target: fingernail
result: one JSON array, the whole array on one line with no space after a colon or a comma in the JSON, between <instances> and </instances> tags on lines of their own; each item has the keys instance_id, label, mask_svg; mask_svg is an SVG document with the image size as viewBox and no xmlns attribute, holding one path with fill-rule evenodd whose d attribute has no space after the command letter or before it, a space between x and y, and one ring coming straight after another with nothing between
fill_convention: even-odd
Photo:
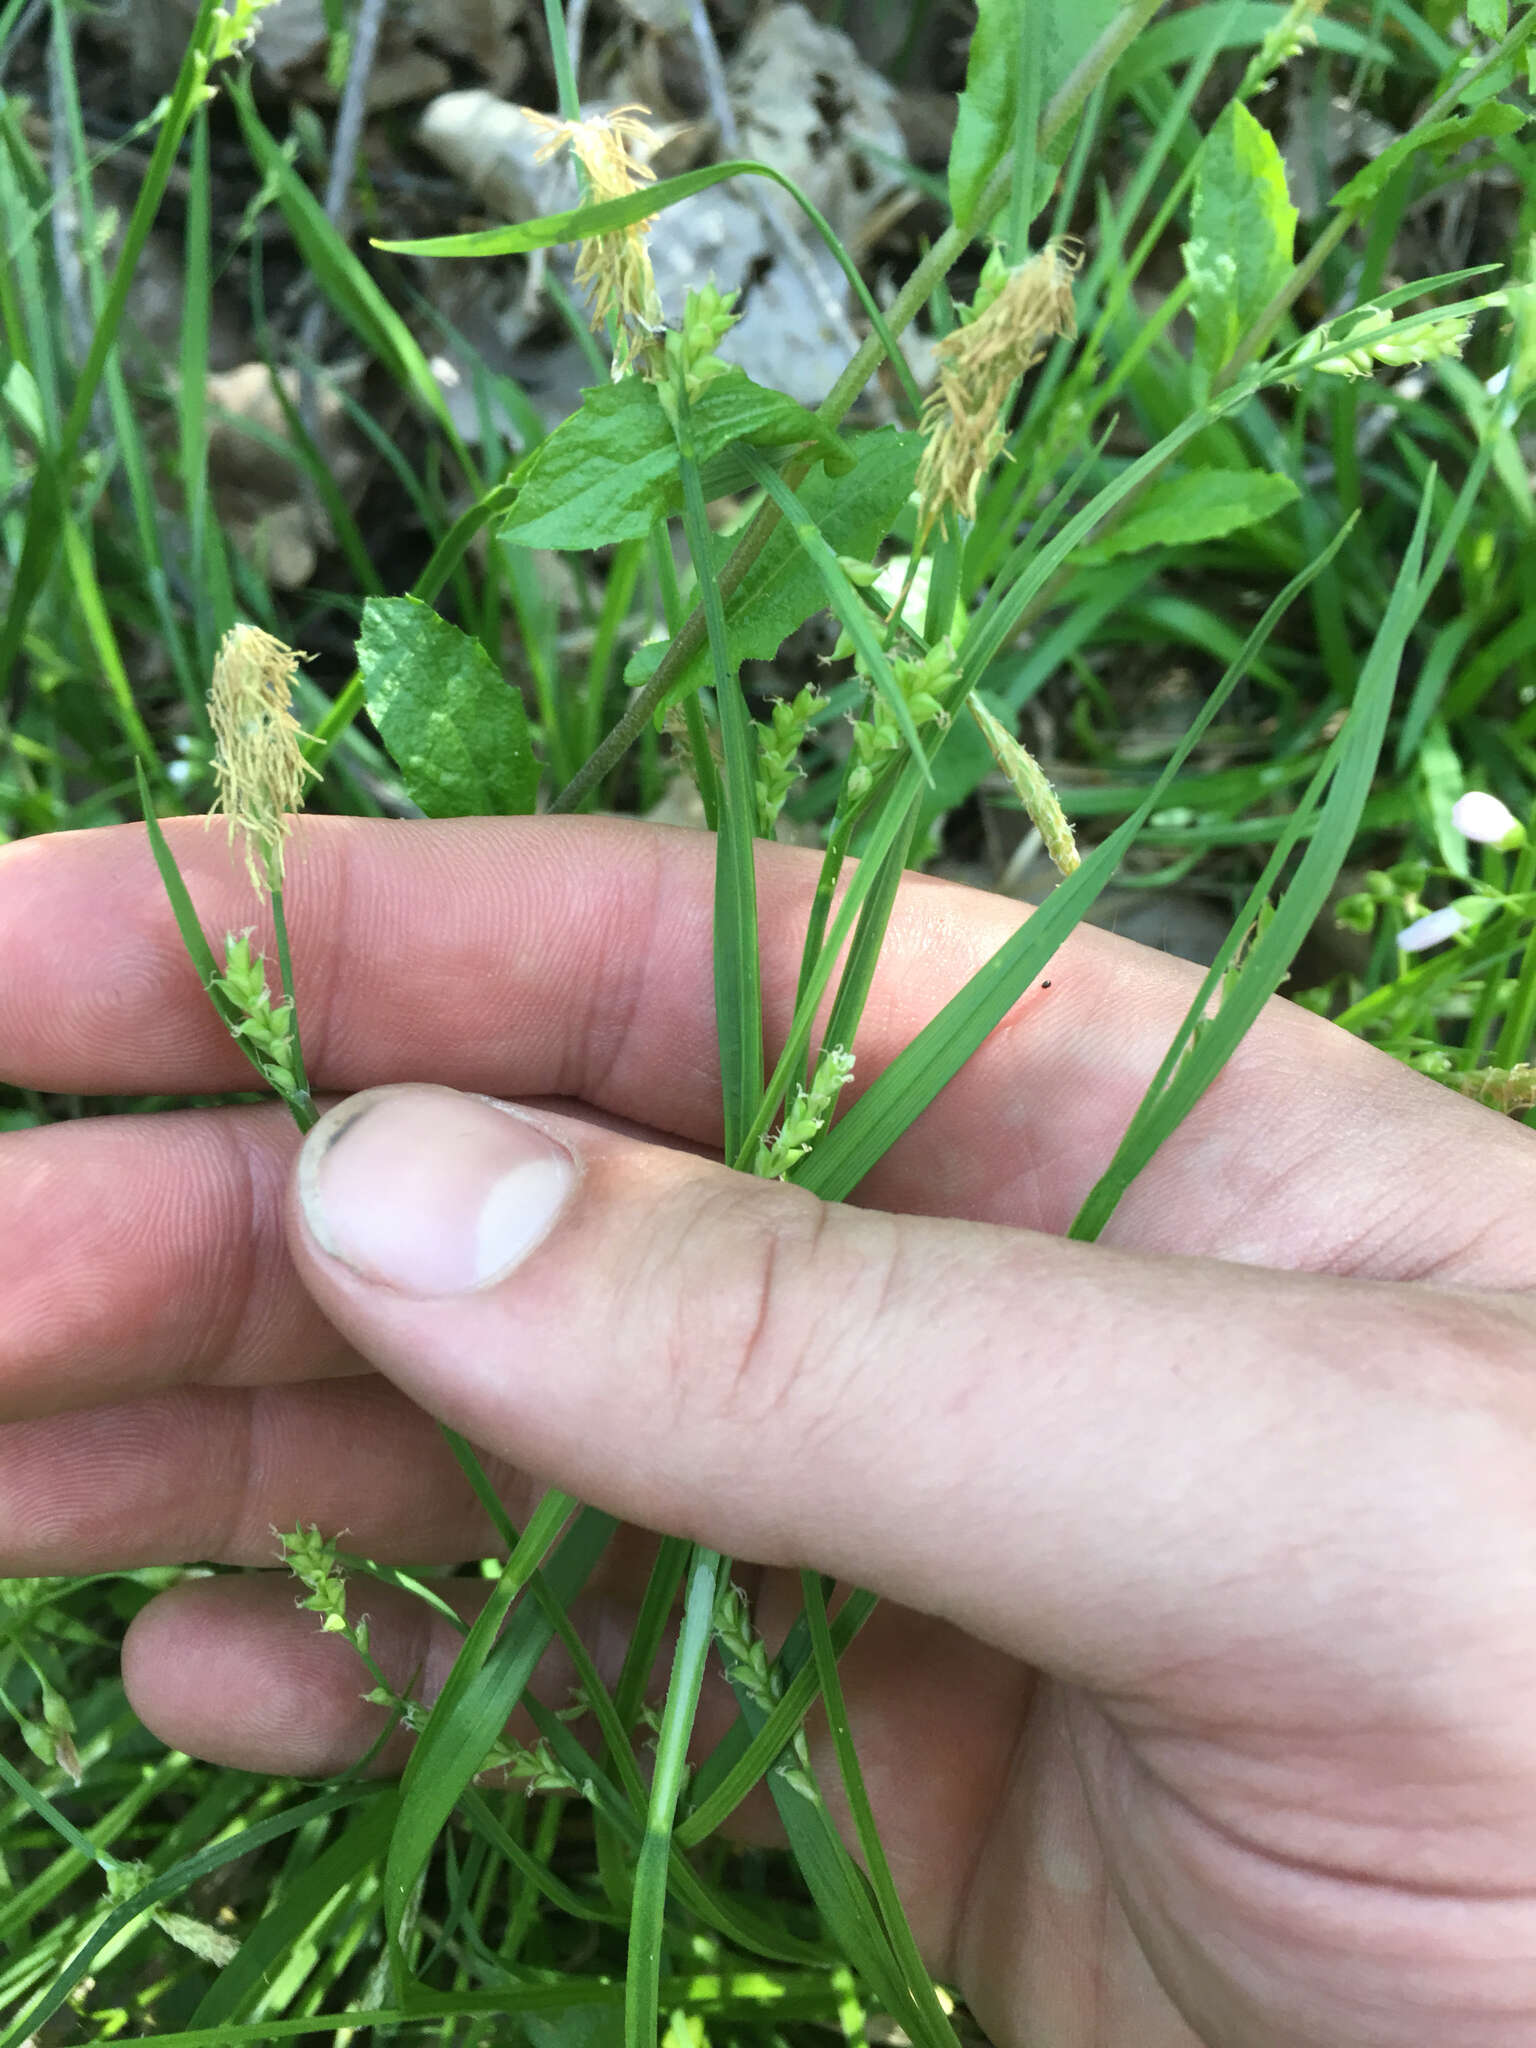
<instances>
[{"instance_id":1,"label":"fingernail","mask_svg":"<svg viewBox=\"0 0 1536 2048\"><path fill-rule=\"evenodd\" d=\"M299 1186L306 1222L322 1249L363 1276L414 1296L453 1296L489 1286L510 1272L548 1235L576 1181L575 1157L522 1113L486 1098L435 1086L411 1085L369 1091L329 1111L306 1140L300 1161Z\"/></svg>"}]
</instances>

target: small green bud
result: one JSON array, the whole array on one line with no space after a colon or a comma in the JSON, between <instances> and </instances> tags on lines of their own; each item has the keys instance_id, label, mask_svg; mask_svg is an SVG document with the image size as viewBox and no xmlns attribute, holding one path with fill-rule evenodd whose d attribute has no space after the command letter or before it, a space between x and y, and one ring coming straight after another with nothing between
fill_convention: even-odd
<instances>
[{"instance_id":1,"label":"small green bud","mask_svg":"<svg viewBox=\"0 0 1536 2048\"><path fill-rule=\"evenodd\" d=\"M1334 908L1335 923L1342 929L1365 935L1370 934L1375 928L1378 912L1378 904L1368 893L1357 893L1341 899Z\"/></svg>"}]
</instances>

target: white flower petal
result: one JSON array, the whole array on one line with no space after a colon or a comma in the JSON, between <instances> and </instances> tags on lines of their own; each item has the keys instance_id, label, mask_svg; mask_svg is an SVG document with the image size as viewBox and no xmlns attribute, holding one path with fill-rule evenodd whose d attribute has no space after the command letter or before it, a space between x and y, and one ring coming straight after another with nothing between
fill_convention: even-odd
<instances>
[{"instance_id":1,"label":"white flower petal","mask_svg":"<svg viewBox=\"0 0 1536 2048\"><path fill-rule=\"evenodd\" d=\"M1457 800L1452 810L1452 823L1467 839L1483 844L1502 846L1508 841L1521 835L1520 823L1502 800L1485 791L1469 791Z\"/></svg>"},{"instance_id":2,"label":"white flower petal","mask_svg":"<svg viewBox=\"0 0 1536 2048\"><path fill-rule=\"evenodd\" d=\"M1405 928L1399 935L1397 943L1400 950L1411 953L1423 951L1453 938L1468 928L1468 921L1455 906L1447 906L1420 917Z\"/></svg>"}]
</instances>

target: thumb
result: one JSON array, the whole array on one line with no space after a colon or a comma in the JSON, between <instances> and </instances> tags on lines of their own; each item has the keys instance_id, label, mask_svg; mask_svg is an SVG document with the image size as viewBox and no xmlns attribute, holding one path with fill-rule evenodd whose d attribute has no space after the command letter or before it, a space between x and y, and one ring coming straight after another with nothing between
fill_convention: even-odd
<instances>
[{"instance_id":1,"label":"thumb","mask_svg":"<svg viewBox=\"0 0 1536 2048\"><path fill-rule=\"evenodd\" d=\"M1528 1446L1468 1420L1472 1389L1529 1347L1521 1310L1468 1296L1135 1255L984 1225L860 1211L580 1122L434 1086L376 1088L331 1110L303 1145L289 1232L302 1275L324 1311L384 1374L475 1443L612 1512L763 1564L811 1564L952 1620L1065 1677L1111 1689L1189 1685L1208 1698L1210 1659L1242 1643L1244 1679L1260 1703L1308 1657L1426 1660L1426 1614L1462 1568L1484 1585L1498 1499L1525 1500Z\"/></svg>"}]
</instances>

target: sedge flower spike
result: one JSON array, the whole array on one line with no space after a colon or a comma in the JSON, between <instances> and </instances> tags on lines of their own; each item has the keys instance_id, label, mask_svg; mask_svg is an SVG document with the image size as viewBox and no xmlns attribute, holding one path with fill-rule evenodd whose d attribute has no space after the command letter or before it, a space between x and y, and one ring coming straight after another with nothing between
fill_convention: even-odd
<instances>
[{"instance_id":1,"label":"sedge flower spike","mask_svg":"<svg viewBox=\"0 0 1536 2048\"><path fill-rule=\"evenodd\" d=\"M615 232L584 237L574 275L577 286L589 294L591 325L597 330L611 314L619 327L613 370L616 379L629 368L638 352L650 344L663 323L660 298L646 242L654 217L647 217ZM584 171L591 203L624 199L655 179L646 159L659 141L641 105L623 105L609 113L578 120L560 120L525 108L526 118L551 135L534 160L542 162L567 146Z\"/></svg>"},{"instance_id":2,"label":"sedge flower spike","mask_svg":"<svg viewBox=\"0 0 1536 2048\"><path fill-rule=\"evenodd\" d=\"M230 843L242 836L248 869L259 896L282 886L284 844L293 814L302 805L305 781L318 775L301 751L301 731L290 705L300 655L258 628L240 624L225 635L215 662L209 697L209 713L214 735L217 796L213 812L227 817Z\"/></svg>"},{"instance_id":3,"label":"sedge flower spike","mask_svg":"<svg viewBox=\"0 0 1536 2048\"><path fill-rule=\"evenodd\" d=\"M1008 271L995 252L983 271L980 288L967 318L937 346L937 383L925 403L922 420L926 444L915 482L921 505L919 532L923 540L946 509L974 519L979 485L1007 440L1002 418L1015 383L1043 354L1053 338L1076 333L1072 278L1078 259L1058 243L1050 243L1024 264Z\"/></svg>"},{"instance_id":4,"label":"sedge flower spike","mask_svg":"<svg viewBox=\"0 0 1536 2048\"><path fill-rule=\"evenodd\" d=\"M1492 846L1501 851L1514 851L1525 845L1526 831L1509 808L1498 797L1486 792L1469 790L1452 807L1452 823L1469 841Z\"/></svg>"},{"instance_id":5,"label":"sedge flower spike","mask_svg":"<svg viewBox=\"0 0 1536 2048\"><path fill-rule=\"evenodd\" d=\"M1071 875L1081 864L1072 829L1053 785L1030 751L973 695L966 701L998 766L1009 781L1041 839L1052 862L1063 876Z\"/></svg>"}]
</instances>

